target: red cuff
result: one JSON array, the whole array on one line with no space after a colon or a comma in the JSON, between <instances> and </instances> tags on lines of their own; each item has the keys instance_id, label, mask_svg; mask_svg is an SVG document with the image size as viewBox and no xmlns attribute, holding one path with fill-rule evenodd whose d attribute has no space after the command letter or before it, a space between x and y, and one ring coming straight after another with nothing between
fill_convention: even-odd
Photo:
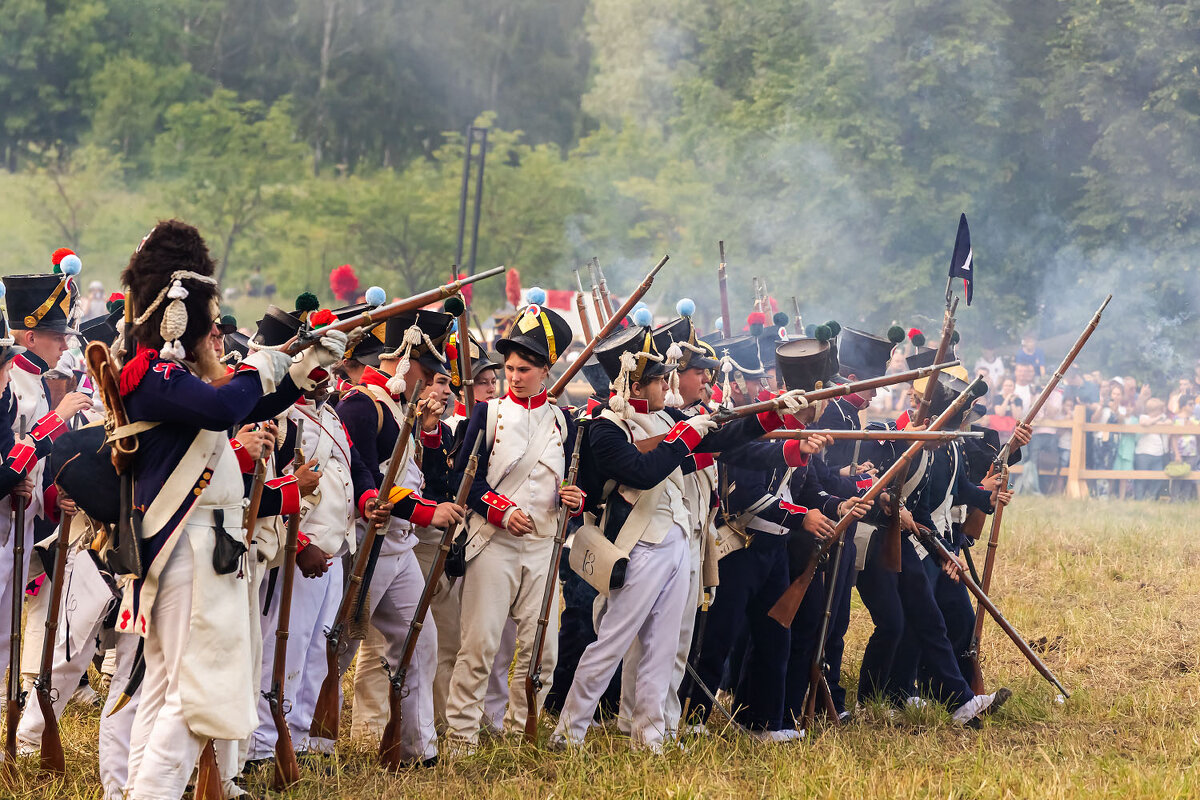
<instances>
[{"instance_id":1,"label":"red cuff","mask_svg":"<svg viewBox=\"0 0 1200 800\"><path fill-rule=\"evenodd\" d=\"M253 365L243 360L238 365L234 371L234 375L240 375L249 372L257 373L258 369Z\"/></svg>"},{"instance_id":2,"label":"red cuff","mask_svg":"<svg viewBox=\"0 0 1200 800\"><path fill-rule=\"evenodd\" d=\"M715 462L715 457L710 453L693 453L691 457L693 458L697 470L702 470L714 464Z\"/></svg>"},{"instance_id":3,"label":"red cuff","mask_svg":"<svg viewBox=\"0 0 1200 800\"><path fill-rule=\"evenodd\" d=\"M809 455L800 451L800 441L795 439L790 439L784 442L783 451L785 462L789 467L807 467L809 460Z\"/></svg>"},{"instance_id":4,"label":"red cuff","mask_svg":"<svg viewBox=\"0 0 1200 800\"><path fill-rule=\"evenodd\" d=\"M360 516L365 516L366 514L365 506L369 501L378 497L380 492L376 489L371 489L364 492L359 498L357 503L358 511Z\"/></svg>"},{"instance_id":5,"label":"red cuff","mask_svg":"<svg viewBox=\"0 0 1200 800\"><path fill-rule=\"evenodd\" d=\"M703 438L697 430L691 426L685 421L679 421L664 438L664 443L670 444L676 441L682 441L688 449L689 453L694 450L700 443Z\"/></svg>"},{"instance_id":6,"label":"red cuff","mask_svg":"<svg viewBox=\"0 0 1200 800\"><path fill-rule=\"evenodd\" d=\"M586 506L586 492L581 491L583 496L583 500L578 508L574 511L570 512L570 517L578 517L583 513Z\"/></svg>"},{"instance_id":7,"label":"red cuff","mask_svg":"<svg viewBox=\"0 0 1200 800\"><path fill-rule=\"evenodd\" d=\"M410 522L419 527L427 527L431 525L437 505L437 503L420 497L414 493L411 496L416 504L414 509L410 517Z\"/></svg>"},{"instance_id":8,"label":"red cuff","mask_svg":"<svg viewBox=\"0 0 1200 800\"><path fill-rule=\"evenodd\" d=\"M9 467L16 473L22 475L26 474L29 470L37 461L35 448L27 444L18 442L8 454L8 459L12 462Z\"/></svg>"},{"instance_id":9,"label":"red cuff","mask_svg":"<svg viewBox=\"0 0 1200 800\"><path fill-rule=\"evenodd\" d=\"M870 475L863 474L863 476L856 480L856 489L860 491L870 490L874 483L874 479L869 476Z\"/></svg>"},{"instance_id":10,"label":"red cuff","mask_svg":"<svg viewBox=\"0 0 1200 800\"><path fill-rule=\"evenodd\" d=\"M755 415L765 434L786 426L786 421L780 413L776 411L765 411Z\"/></svg>"},{"instance_id":11,"label":"red cuff","mask_svg":"<svg viewBox=\"0 0 1200 800\"><path fill-rule=\"evenodd\" d=\"M311 543L311 539L301 532L297 532L297 551L303 550L305 548Z\"/></svg>"},{"instance_id":12,"label":"red cuff","mask_svg":"<svg viewBox=\"0 0 1200 800\"><path fill-rule=\"evenodd\" d=\"M281 495L281 505L280 514L287 515L299 512L301 500L297 478L293 475L288 475L270 480L265 483L266 488L278 490Z\"/></svg>"},{"instance_id":13,"label":"red cuff","mask_svg":"<svg viewBox=\"0 0 1200 800\"><path fill-rule=\"evenodd\" d=\"M65 422L55 413L51 412L39 420L30 434L34 440L40 441L48 437L53 441L68 429Z\"/></svg>"},{"instance_id":14,"label":"red cuff","mask_svg":"<svg viewBox=\"0 0 1200 800\"><path fill-rule=\"evenodd\" d=\"M47 578L46 574L44 572L36 578L32 580L26 585L25 594L29 597L37 597Z\"/></svg>"},{"instance_id":15,"label":"red cuff","mask_svg":"<svg viewBox=\"0 0 1200 800\"><path fill-rule=\"evenodd\" d=\"M789 514L806 514L809 509L805 507L782 500L780 500L779 503L780 508Z\"/></svg>"},{"instance_id":16,"label":"red cuff","mask_svg":"<svg viewBox=\"0 0 1200 800\"><path fill-rule=\"evenodd\" d=\"M441 427L440 423L433 432L428 432L422 431L420 435L420 439L422 446L428 449L436 449L441 447Z\"/></svg>"},{"instance_id":17,"label":"red cuff","mask_svg":"<svg viewBox=\"0 0 1200 800\"><path fill-rule=\"evenodd\" d=\"M56 524L61 521L61 511L58 506L57 501L59 490L56 484L51 484L44 492L44 498L43 513L45 518L49 521Z\"/></svg>"},{"instance_id":18,"label":"red cuff","mask_svg":"<svg viewBox=\"0 0 1200 800\"><path fill-rule=\"evenodd\" d=\"M249 454L241 442L236 439L231 439L230 443L237 457L240 471L244 474L249 474L253 472L255 467L255 461Z\"/></svg>"},{"instance_id":19,"label":"red cuff","mask_svg":"<svg viewBox=\"0 0 1200 800\"><path fill-rule=\"evenodd\" d=\"M515 505L510 499L493 491L488 491L483 495L482 500L488 507L486 518L489 523L497 527L504 528L504 516L508 509Z\"/></svg>"}]
</instances>

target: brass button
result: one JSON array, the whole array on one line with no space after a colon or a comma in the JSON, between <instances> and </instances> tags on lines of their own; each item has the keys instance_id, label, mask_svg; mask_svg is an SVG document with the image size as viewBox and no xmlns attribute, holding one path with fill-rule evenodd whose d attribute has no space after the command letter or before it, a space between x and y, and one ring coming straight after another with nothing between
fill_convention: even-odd
<instances>
[{"instance_id":1,"label":"brass button","mask_svg":"<svg viewBox=\"0 0 1200 800\"><path fill-rule=\"evenodd\" d=\"M193 495L197 496L201 495L203 489L199 488L195 488L193 491Z\"/></svg>"},{"instance_id":2,"label":"brass button","mask_svg":"<svg viewBox=\"0 0 1200 800\"><path fill-rule=\"evenodd\" d=\"M207 487L208 483L208 481L201 479L198 483L198 485L202 488L203 488Z\"/></svg>"}]
</instances>

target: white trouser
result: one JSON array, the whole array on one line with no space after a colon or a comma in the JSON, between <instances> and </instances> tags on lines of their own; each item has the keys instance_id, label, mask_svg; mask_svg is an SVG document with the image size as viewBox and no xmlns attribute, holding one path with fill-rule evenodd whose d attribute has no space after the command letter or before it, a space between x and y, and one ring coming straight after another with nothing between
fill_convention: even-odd
<instances>
[{"instance_id":1,"label":"white trouser","mask_svg":"<svg viewBox=\"0 0 1200 800\"><path fill-rule=\"evenodd\" d=\"M99 772L105 800L123 800L128 774L131 731L141 697L140 687L132 696L128 704L115 714L111 712L119 696L127 686L134 663L140 637L130 634L118 634L116 638L115 655L115 666L108 696L101 714L99 729Z\"/></svg>"},{"instance_id":2,"label":"white trouser","mask_svg":"<svg viewBox=\"0 0 1200 800\"><path fill-rule=\"evenodd\" d=\"M397 553L379 555L369 592L370 621L386 642L385 657L393 669L399 667L411 621L423 590L424 578L416 558L410 548ZM424 760L436 756L437 749L432 697L432 679L436 665L437 629L431 614L426 613L407 674L402 705L401 756L407 760ZM343 658L342 670L346 670L355 653L348 651ZM384 697L385 719L387 694L385 690ZM359 667L364 663L360 656ZM360 701L356 694L355 705Z\"/></svg>"},{"instance_id":3,"label":"white trouser","mask_svg":"<svg viewBox=\"0 0 1200 800\"><path fill-rule=\"evenodd\" d=\"M516 624L516 640L532 645L535 638L554 542L546 537L516 537L504 530L497 530L489 543L468 565L462 588L461 641L451 680L447 705L448 735L462 741L477 742L484 713L489 679L495 670L504 630L510 617ZM504 717L504 728L515 733L523 730L528 711L523 692L530 659L521 657L515 664L511 683L515 695ZM558 594L557 590L553 594L541 666L542 700L549 689L556 660L558 631Z\"/></svg>"},{"instance_id":4,"label":"white trouser","mask_svg":"<svg viewBox=\"0 0 1200 800\"><path fill-rule=\"evenodd\" d=\"M189 636L193 590L193 554L189 538L191 525L178 534L180 538L170 554L160 576L157 595L152 612L152 624L144 646L146 669L141 699L132 729L128 773L129 796L135 800L177 800L182 797L205 740L191 732L184 717L179 681L181 664Z\"/></svg>"},{"instance_id":5,"label":"white trouser","mask_svg":"<svg viewBox=\"0 0 1200 800\"><path fill-rule=\"evenodd\" d=\"M576 669L574 680L565 700L554 735L572 744L582 744L600 697L607 687L617 667L635 639L641 644L641 655L636 665L637 677L631 709L631 742L633 746L661 744L665 734L664 697L670 689L682 617L691 604L689 593L689 545L681 526L673 525L659 544L637 543L630 554L624 587L611 591L597 628L597 640L586 648Z\"/></svg>"},{"instance_id":6,"label":"white trouser","mask_svg":"<svg viewBox=\"0 0 1200 800\"><path fill-rule=\"evenodd\" d=\"M33 683L39 671L45 632L45 623L50 594L52 590L52 583L48 579L43 581L36 595L25 595L25 625L22 640L20 669L23 689L32 696ZM28 572L25 572L26 581L28 585Z\"/></svg>"},{"instance_id":7,"label":"white trouser","mask_svg":"<svg viewBox=\"0 0 1200 800\"><path fill-rule=\"evenodd\" d=\"M88 631L70 631L71 637L67 637L68 629L67 610L71 603L70 590L74 565L78 557L89 558L73 548L68 552L65 568L65 588L59 611L58 630L54 650L51 684L54 690L53 706L56 718L61 718L64 709L86 671L96 650L96 638L103 620L101 616L85 621L91 625ZM22 715L17 734L19 753L30 754L39 750L44 726L40 705L36 702L28 702ZM83 649L76 651L70 651L70 641L83 642ZM42 589L43 594L53 590L47 582ZM76 618L73 624L77 625L85 624L84 620Z\"/></svg>"},{"instance_id":8,"label":"white trouser","mask_svg":"<svg viewBox=\"0 0 1200 800\"><path fill-rule=\"evenodd\" d=\"M484 704L483 723L492 734L503 732L505 715L510 704L509 670L514 666L514 657L517 651L517 623L510 618L505 623L491 673L488 680ZM511 692L511 703L521 705L525 704L523 678L521 683L513 680ZM557 631L558 616L555 612L552 624ZM525 658L524 672L528 672L528 658ZM557 634L554 638L555 651L557 647ZM544 664L541 672L546 675ZM555 591L555 603L559 592Z\"/></svg>"},{"instance_id":9,"label":"white trouser","mask_svg":"<svg viewBox=\"0 0 1200 800\"><path fill-rule=\"evenodd\" d=\"M334 625L342 592L342 560L335 558L325 575L315 578L305 578L297 568L293 586L288 631L286 664L283 694L287 721L295 751L333 752L333 742L326 739L310 740L309 731L318 694L325 675L326 662L325 631ZM260 687L262 694L271 690L283 579L280 573L271 598L266 598L266 589L270 582L264 580L261 592L263 605L268 610L262 615L263 665ZM259 725L251 737L248 756L252 760L272 757L277 739L277 732L267 700L260 694L258 705Z\"/></svg>"},{"instance_id":10,"label":"white trouser","mask_svg":"<svg viewBox=\"0 0 1200 800\"><path fill-rule=\"evenodd\" d=\"M373 624L368 624L367 632L356 651L351 729L351 739L380 740L388 718L389 683L387 673L381 662L386 657L387 643L384 637Z\"/></svg>"},{"instance_id":11,"label":"white trouser","mask_svg":"<svg viewBox=\"0 0 1200 800\"><path fill-rule=\"evenodd\" d=\"M669 691L664 698L664 717L668 734L674 736L677 732L681 712L681 708L678 692L684 676L693 638L696 618L690 599L684 610ZM632 722L631 711L634 707L639 663L641 659L641 641L635 638L623 660L620 707L621 712L618 718L618 728L629 735ZM702 576L701 563L702 539L694 535L689 538L689 597L699 601Z\"/></svg>"}]
</instances>

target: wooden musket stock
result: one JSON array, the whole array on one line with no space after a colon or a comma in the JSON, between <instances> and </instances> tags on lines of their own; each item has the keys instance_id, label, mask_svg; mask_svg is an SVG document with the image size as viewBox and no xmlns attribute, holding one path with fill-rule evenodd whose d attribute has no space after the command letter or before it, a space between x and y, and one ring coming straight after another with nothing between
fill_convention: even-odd
<instances>
[{"instance_id":1,"label":"wooden musket stock","mask_svg":"<svg viewBox=\"0 0 1200 800\"><path fill-rule=\"evenodd\" d=\"M44 725L40 753L40 767L43 771L60 775L65 773L65 762L58 720L53 707L53 696L52 673L54 650L62 601L67 551L69 547L70 527L74 516L64 511L57 539L53 575L49 576L52 588L47 613L40 669L35 685L38 702Z\"/></svg>"}]
</instances>

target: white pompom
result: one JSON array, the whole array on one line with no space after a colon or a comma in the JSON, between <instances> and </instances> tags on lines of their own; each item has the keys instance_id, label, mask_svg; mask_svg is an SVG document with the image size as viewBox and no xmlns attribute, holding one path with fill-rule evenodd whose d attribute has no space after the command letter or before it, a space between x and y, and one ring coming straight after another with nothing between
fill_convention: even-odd
<instances>
[{"instance_id":1,"label":"white pompom","mask_svg":"<svg viewBox=\"0 0 1200 800\"><path fill-rule=\"evenodd\" d=\"M683 351L678 342L673 341L667 350L665 356L668 361L678 362L683 357Z\"/></svg>"},{"instance_id":2,"label":"white pompom","mask_svg":"<svg viewBox=\"0 0 1200 800\"><path fill-rule=\"evenodd\" d=\"M402 374L398 374L388 379L386 386L387 390L391 395L396 396L403 394L407 390L406 382Z\"/></svg>"},{"instance_id":3,"label":"white pompom","mask_svg":"<svg viewBox=\"0 0 1200 800\"><path fill-rule=\"evenodd\" d=\"M179 280L175 280L167 293L168 298L182 300L188 298L188 292Z\"/></svg>"}]
</instances>

